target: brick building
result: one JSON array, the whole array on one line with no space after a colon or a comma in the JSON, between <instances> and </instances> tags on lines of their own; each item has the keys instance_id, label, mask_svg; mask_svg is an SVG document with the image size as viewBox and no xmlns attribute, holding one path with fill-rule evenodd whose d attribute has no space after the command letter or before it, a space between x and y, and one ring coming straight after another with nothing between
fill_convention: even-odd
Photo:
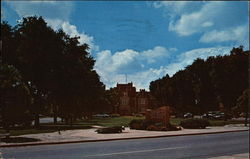
<instances>
[{"instance_id":1,"label":"brick building","mask_svg":"<svg viewBox=\"0 0 250 159\"><path fill-rule=\"evenodd\" d=\"M116 112L122 115L144 114L145 114L146 110L147 109L151 108L154 100L153 98L148 91L143 90L145 89L140 89L140 91L138 92L136 92L136 88L134 87L132 81L131 83L123 84L116 84L118 85L114 88L113 89L117 92L119 99L119 101Z\"/></svg>"}]
</instances>

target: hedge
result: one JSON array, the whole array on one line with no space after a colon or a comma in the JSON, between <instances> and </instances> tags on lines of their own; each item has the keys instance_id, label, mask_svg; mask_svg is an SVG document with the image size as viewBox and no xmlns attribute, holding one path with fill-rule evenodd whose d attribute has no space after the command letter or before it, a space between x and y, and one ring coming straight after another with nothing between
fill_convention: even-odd
<instances>
[{"instance_id":1,"label":"hedge","mask_svg":"<svg viewBox=\"0 0 250 159\"><path fill-rule=\"evenodd\" d=\"M210 125L208 120L204 119L188 119L181 121L181 124L180 124L183 128L196 129L203 129Z\"/></svg>"}]
</instances>

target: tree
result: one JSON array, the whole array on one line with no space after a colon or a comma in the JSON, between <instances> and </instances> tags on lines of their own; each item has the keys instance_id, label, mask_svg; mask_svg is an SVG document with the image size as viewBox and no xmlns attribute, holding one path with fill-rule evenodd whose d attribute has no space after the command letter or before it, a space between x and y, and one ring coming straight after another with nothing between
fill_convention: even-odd
<instances>
[{"instance_id":1,"label":"tree","mask_svg":"<svg viewBox=\"0 0 250 159\"><path fill-rule=\"evenodd\" d=\"M8 130L10 126L14 126L16 124L29 125L32 119L31 116L29 109L32 100L28 86L25 83L19 71L13 66L5 64L1 64L0 67L0 85L1 103L0 107L3 126L6 130Z\"/></svg>"},{"instance_id":2,"label":"tree","mask_svg":"<svg viewBox=\"0 0 250 159\"><path fill-rule=\"evenodd\" d=\"M16 38L18 41L17 49L14 51L17 53L19 61L15 65L21 72L25 80L29 85L32 90L32 92L34 99L32 110L35 118L35 126L38 127L39 125L39 115L44 106L41 102L43 97L47 94L49 90L51 85L50 78L52 73L53 67L57 64L56 59L61 51L59 43L59 40L55 34L54 30L47 26L46 22L40 16L39 18L35 17L27 17L22 20L16 27Z\"/></svg>"},{"instance_id":3,"label":"tree","mask_svg":"<svg viewBox=\"0 0 250 159\"><path fill-rule=\"evenodd\" d=\"M55 118L59 116L71 121L75 118L80 118L86 115L91 116L90 114L95 110L101 107L100 102L101 98L103 98L104 86L95 70L93 68L95 61L90 55L88 51L89 48L87 44L79 44L79 37L71 37L61 30L60 29L56 31L47 25L43 18L34 16L34 17L25 17L18 25L13 28L5 23L1 23L1 28L4 33L2 36L4 45L9 46L15 44L14 49L4 49L3 54L9 58L4 58L5 63L14 65L20 72L22 74L23 80L29 88L34 101L30 110L34 114L35 122L35 126L39 126L39 115L43 112L46 107L51 106Z\"/></svg>"},{"instance_id":4,"label":"tree","mask_svg":"<svg viewBox=\"0 0 250 159\"><path fill-rule=\"evenodd\" d=\"M106 90L104 95L102 99L102 103L104 107L99 111L106 112L118 113L119 99L118 92L117 92L113 89L109 89L111 90Z\"/></svg>"},{"instance_id":5,"label":"tree","mask_svg":"<svg viewBox=\"0 0 250 159\"><path fill-rule=\"evenodd\" d=\"M11 64L9 65L13 65L17 63L18 58L16 50L17 48L17 42L15 36L15 28L12 28L6 21L2 21L4 22L1 22L1 38L2 46L4 46L4 50L1 50L1 62Z\"/></svg>"},{"instance_id":6,"label":"tree","mask_svg":"<svg viewBox=\"0 0 250 159\"><path fill-rule=\"evenodd\" d=\"M194 106L199 108L199 114L207 112L210 109L217 109L215 108L216 104L214 90L213 86L211 79L209 75L209 71L211 70L211 66L208 61L209 60L205 61L202 59L197 58L191 65L186 68L187 74L189 75L189 79L191 82L190 84L192 88L194 95Z\"/></svg>"},{"instance_id":7,"label":"tree","mask_svg":"<svg viewBox=\"0 0 250 159\"><path fill-rule=\"evenodd\" d=\"M241 96L238 97L236 105L234 108L235 111L240 112L244 112L245 114L245 126L247 126L249 114L248 107L249 107L248 103L249 93L249 89L245 89L242 93Z\"/></svg>"},{"instance_id":8,"label":"tree","mask_svg":"<svg viewBox=\"0 0 250 159\"><path fill-rule=\"evenodd\" d=\"M183 70L177 71L171 78L167 75L161 78L150 83L150 90L152 94L161 104L161 105L166 104L171 106L181 113L188 111L196 114L200 114L205 112L214 110L218 110L223 107L223 111L225 111L226 115L228 114L236 103L237 99L248 86L248 74L247 70L248 66L249 51L244 51L242 46L231 49L230 55L211 57L210 56L207 60L197 59L190 65Z\"/></svg>"}]
</instances>

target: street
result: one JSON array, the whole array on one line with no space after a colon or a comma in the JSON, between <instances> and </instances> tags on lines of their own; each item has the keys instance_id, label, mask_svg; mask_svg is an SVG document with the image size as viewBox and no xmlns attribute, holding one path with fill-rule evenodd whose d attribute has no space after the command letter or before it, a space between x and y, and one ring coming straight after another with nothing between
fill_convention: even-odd
<instances>
[{"instance_id":1,"label":"street","mask_svg":"<svg viewBox=\"0 0 250 159\"><path fill-rule=\"evenodd\" d=\"M184 136L143 139L126 140L99 142L80 143L74 144L50 145L19 147L7 148L1 148L1 154L4 159L67 159L111 159L115 158L124 159L172 159L184 159L188 158L193 159L202 159L219 156L230 155L249 152L249 131L245 131L243 132L223 133L219 134L199 135Z\"/></svg>"}]
</instances>

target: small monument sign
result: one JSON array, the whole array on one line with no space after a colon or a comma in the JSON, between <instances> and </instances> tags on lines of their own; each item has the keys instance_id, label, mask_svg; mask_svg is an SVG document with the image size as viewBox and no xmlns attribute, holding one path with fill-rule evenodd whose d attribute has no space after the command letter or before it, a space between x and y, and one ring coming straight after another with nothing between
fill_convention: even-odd
<instances>
[{"instance_id":1,"label":"small monument sign","mask_svg":"<svg viewBox=\"0 0 250 159\"><path fill-rule=\"evenodd\" d=\"M161 122L165 125L164 126L168 127L170 123L169 124L170 120L170 107L168 106L163 106L161 107L160 107L154 110L148 109L147 110L145 116L146 116L146 120L150 120L156 122Z\"/></svg>"}]
</instances>

